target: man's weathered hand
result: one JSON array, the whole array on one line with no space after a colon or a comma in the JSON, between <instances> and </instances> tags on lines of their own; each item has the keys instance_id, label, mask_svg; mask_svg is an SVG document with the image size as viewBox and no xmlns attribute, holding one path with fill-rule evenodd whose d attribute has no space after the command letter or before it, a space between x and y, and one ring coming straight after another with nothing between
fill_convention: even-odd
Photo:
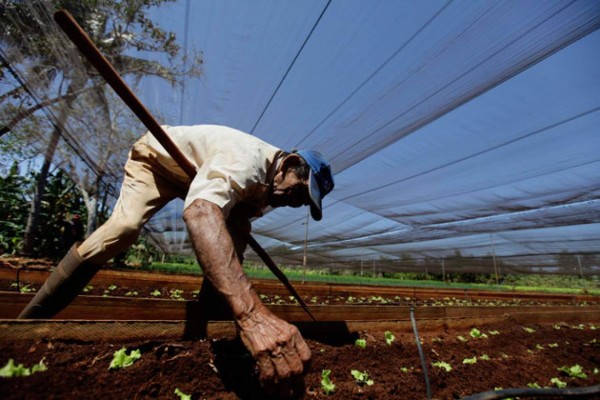
<instances>
[{"instance_id":1,"label":"man's weathered hand","mask_svg":"<svg viewBox=\"0 0 600 400\"><path fill-rule=\"evenodd\" d=\"M278 318L265 308L262 308L237 321L241 339L256 361L259 375L259 379L264 388L270 392L277 390L281 396L289 396L294 388L301 380L302 374L306 371L312 353L296 327Z\"/></svg>"},{"instance_id":2,"label":"man's weathered hand","mask_svg":"<svg viewBox=\"0 0 600 400\"><path fill-rule=\"evenodd\" d=\"M184 212L184 216L198 260L204 271L205 276L230 306L243 343L257 362L260 382L267 391L272 392L277 390L282 397L289 397L302 381L302 375L311 357L311 352L296 327L273 315L262 303L252 286L240 263L241 256L237 255L234 246L246 244L242 240L235 244L230 232L249 232L249 224L246 219L242 225L230 224L228 228L221 210L214 204L198 198ZM244 251L241 246L236 250Z\"/></svg>"}]
</instances>

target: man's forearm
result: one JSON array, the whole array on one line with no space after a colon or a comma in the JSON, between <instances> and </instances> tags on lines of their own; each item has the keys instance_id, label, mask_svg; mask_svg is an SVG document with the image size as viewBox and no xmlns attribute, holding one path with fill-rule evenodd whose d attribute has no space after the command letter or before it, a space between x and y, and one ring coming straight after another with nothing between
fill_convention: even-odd
<instances>
[{"instance_id":1,"label":"man's forearm","mask_svg":"<svg viewBox=\"0 0 600 400\"><path fill-rule=\"evenodd\" d=\"M195 253L205 275L230 306L236 320L244 320L254 311L263 306L254 292L250 281L244 272L236 253L232 238L227 228L226 221L219 207L205 200L199 199L186 208L183 215L190 235Z\"/></svg>"},{"instance_id":2,"label":"man's forearm","mask_svg":"<svg viewBox=\"0 0 600 400\"><path fill-rule=\"evenodd\" d=\"M311 358L311 352L296 327L275 316L264 306L255 292L236 255L234 244L221 211L215 204L201 200L195 200L184 212L184 218L190 233L196 255L208 279L219 293L226 299L232 310L242 341L256 361L260 382L267 388L273 389L274 385L279 385L281 397L289 397L292 384L302 374Z\"/></svg>"}]
</instances>

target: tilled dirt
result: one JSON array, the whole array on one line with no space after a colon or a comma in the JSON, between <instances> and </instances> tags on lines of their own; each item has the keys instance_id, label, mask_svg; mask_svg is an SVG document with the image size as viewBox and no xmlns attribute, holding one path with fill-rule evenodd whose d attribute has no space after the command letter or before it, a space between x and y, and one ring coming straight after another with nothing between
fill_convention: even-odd
<instances>
[{"instance_id":1,"label":"tilled dirt","mask_svg":"<svg viewBox=\"0 0 600 400\"><path fill-rule=\"evenodd\" d=\"M0 391L2 399L179 399L174 393L176 388L196 399L273 399L261 390L253 374L253 361L237 339L157 341L97 343L90 337L90 341L26 340L0 344L0 362L2 366L11 358L29 368L43 359L48 369L28 377L0 378ZM540 386L556 387L550 380L557 377L569 387L600 385L600 326L589 324L568 325L563 323L522 325L517 323L504 323L477 327L487 338L475 338L470 335L472 327L421 332L432 396L436 399L454 399L497 388L517 388L536 383ZM343 338L327 337L306 339L313 353L312 364L297 399L427 399L424 377L414 335L404 332L392 332L396 339L390 346L386 343L383 332L370 331ZM113 353L124 346L130 349L141 349L142 357L127 369L108 370ZM327 396L321 386L321 374L324 369L331 370L331 378L336 390ZM570 377L558 367L580 365L588 379ZM366 372L373 385L358 385L351 374L352 369ZM358 348L353 341L359 337L366 339L366 349ZM431 365L442 360L453 368L449 371ZM476 364L464 364L462 360L474 358Z\"/></svg>"}]
</instances>

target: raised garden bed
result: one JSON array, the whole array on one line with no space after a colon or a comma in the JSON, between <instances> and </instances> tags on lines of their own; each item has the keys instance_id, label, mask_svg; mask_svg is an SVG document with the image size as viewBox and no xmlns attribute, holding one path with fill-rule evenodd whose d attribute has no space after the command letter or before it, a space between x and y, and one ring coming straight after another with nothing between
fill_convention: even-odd
<instances>
[{"instance_id":1,"label":"raised garden bed","mask_svg":"<svg viewBox=\"0 0 600 400\"><path fill-rule=\"evenodd\" d=\"M312 365L304 380L301 399L426 399L426 386L409 316L410 308L414 307L425 354L432 395L434 399L454 399L498 388L512 388L533 385L556 387L556 378L570 387L585 387L600 384L600 304L598 296L560 295L404 288L352 287L340 285L295 285L321 322L311 323L302 309L296 305L278 282L260 280L255 285L263 300L278 315L299 325L313 352ZM69 399L144 398L178 399L174 392L176 388L196 399L269 399L256 383L251 358L237 339L231 322L198 322L197 290L201 285L201 278L102 270L94 279L87 293L77 298L58 318L85 319L89 321L0 321L0 367L10 359L29 367L43 360L48 370L20 378L0 378L0 391L3 399ZM0 274L0 318L14 318L47 277L48 271L22 270L15 288L14 270ZM141 350L142 357L131 366L121 370L107 370L113 353L122 347ZM327 396L321 385L322 370L330 370L335 390ZM580 365L588 378L570 377L557 368ZM374 385L359 385L351 374L352 369L367 373ZM394 334L396 340L388 346L384 337L386 330ZM358 348L354 341L359 338L366 339L366 349ZM472 337L473 327L488 337ZM161 320L157 321L125 321L130 319Z\"/></svg>"},{"instance_id":2,"label":"raised garden bed","mask_svg":"<svg viewBox=\"0 0 600 400\"><path fill-rule=\"evenodd\" d=\"M13 378L0 378L0 391L3 399L96 399L117 398L140 399L151 398L178 399L174 392L176 388L196 399L267 399L252 375L252 361L239 341L232 337L232 326L212 330L208 340L185 338L182 323L173 322L169 327L162 322L135 327L139 323L81 322L36 322L6 321L0 325L0 362L3 366L10 358L29 367L43 360L48 370L27 377ZM556 378L570 387L600 385L600 327L597 323L527 323L521 319L496 318L487 320L423 321L418 323L426 360L432 395L434 399L455 399L501 387L505 389L533 385L556 387L551 381ZM414 337L409 322L363 323L346 324L346 330L318 330L313 323L300 326L313 352L312 365L304 380L303 398L308 399L426 399L426 387ZM122 347L141 350L142 357L127 369L108 370L113 353ZM324 369L332 370L330 377L335 386L335 391L327 396L321 387L321 376ZM374 385L358 385L351 374L351 370L367 372ZM569 376L558 368L580 365L587 378ZM384 331L391 331L396 339L389 345L385 342ZM366 339L366 349L355 345L356 338ZM473 327L488 337L473 337ZM447 363L452 370L446 370L440 362ZM476 360L471 365L463 360Z\"/></svg>"},{"instance_id":3,"label":"raised garden bed","mask_svg":"<svg viewBox=\"0 0 600 400\"><path fill-rule=\"evenodd\" d=\"M331 305L359 304L405 306L508 306L591 305L600 305L600 296L517 292L487 291L456 289L439 289L404 287L384 287L323 284L303 284L295 283L296 288L308 305L324 304ZM201 276L172 275L127 271L101 270L84 290L83 294L97 296L184 300L195 300L202 283ZM48 270L20 270L18 276L16 269L0 268L0 291L7 292L33 293L38 290L49 274ZM265 304L297 304L294 300L280 282L267 280L254 280L254 286Z\"/></svg>"}]
</instances>

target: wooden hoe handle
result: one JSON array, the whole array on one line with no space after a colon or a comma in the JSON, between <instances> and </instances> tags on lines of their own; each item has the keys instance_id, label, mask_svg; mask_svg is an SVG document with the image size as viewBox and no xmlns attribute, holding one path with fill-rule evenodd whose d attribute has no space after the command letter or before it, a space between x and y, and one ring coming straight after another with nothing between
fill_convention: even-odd
<instances>
[{"instance_id":1,"label":"wooden hoe handle","mask_svg":"<svg viewBox=\"0 0 600 400\"><path fill-rule=\"evenodd\" d=\"M85 32L67 10L59 10L53 15L56 22L92 65L140 120L191 179L195 177L196 171L194 166L174 143L154 117L131 90L111 64L101 53ZM306 304L299 295L287 278L256 240L249 233L247 239L248 243L268 267L281 281L314 321L316 320Z\"/></svg>"}]
</instances>

